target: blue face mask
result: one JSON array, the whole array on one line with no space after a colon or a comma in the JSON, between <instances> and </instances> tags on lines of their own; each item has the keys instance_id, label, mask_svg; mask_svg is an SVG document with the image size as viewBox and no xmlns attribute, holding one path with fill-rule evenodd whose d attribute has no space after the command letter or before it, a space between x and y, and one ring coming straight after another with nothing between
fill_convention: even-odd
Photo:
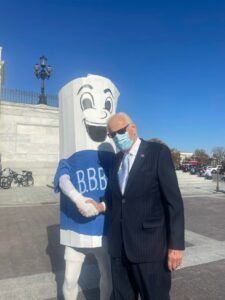
<instances>
[{"instance_id":1,"label":"blue face mask","mask_svg":"<svg viewBox=\"0 0 225 300\"><path fill-rule=\"evenodd\" d=\"M122 151L126 151L131 148L131 147L133 143L133 142L130 138L128 132L123 133L125 134L116 134L114 138L113 139L114 142L117 147L118 148Z\"/></svg>"}]
</instances>

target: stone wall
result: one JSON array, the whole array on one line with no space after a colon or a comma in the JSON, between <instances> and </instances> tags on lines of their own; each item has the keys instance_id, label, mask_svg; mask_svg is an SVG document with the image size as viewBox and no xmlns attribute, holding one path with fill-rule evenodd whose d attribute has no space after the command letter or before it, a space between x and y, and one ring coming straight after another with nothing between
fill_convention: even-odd
<instances>
[{"instance_id":1,"label":"stone wall","mask_svg":"<svg viewBox=\"0 0 225 300\"><path fill-rule=\"evenodd\" d=\"M58 163L59 155L59 127L58 108L42 105L38 105L22 104L0 101L0 151L3 168L11 168L16 171L27 170L31 170L33 174L35 185L44 185L52 183L54 174Z\"/></svg>"}]
</instances>

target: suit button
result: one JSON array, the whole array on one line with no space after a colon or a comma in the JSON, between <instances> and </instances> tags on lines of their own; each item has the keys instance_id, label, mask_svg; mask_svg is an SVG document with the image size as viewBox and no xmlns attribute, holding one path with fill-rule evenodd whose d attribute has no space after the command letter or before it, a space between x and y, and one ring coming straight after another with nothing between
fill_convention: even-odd
<instances>
[{"instance_id":1,"label":"suit button","mask_svg":"<svg viewBox=\"0 0 225 300\"><path fill-rule=\"evenodd\" d=\"M122 204L125 204L126 203L126 199L124 197L122 200Z\"/></svg>"}]
</instances>

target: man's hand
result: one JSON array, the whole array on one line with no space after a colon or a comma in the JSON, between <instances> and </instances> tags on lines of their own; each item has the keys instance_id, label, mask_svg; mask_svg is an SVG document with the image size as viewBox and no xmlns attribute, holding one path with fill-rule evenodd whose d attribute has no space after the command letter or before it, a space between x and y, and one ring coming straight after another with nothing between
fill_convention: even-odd
<instances>
[{"instance_id":1,"label":"man's hand","mask_svg":"<svg viewBox=\"0 0 225 300\"><path fill-rule=\"evenodd\" d=\"M168 252L168 268L170 271L174 271L175 269L181 265L183 255L183 251L179 250L177 250L169 249Z\"/></svg>"},{"instance_id":2,"label":"man's hand","mask_svg":"<svg viewBox=\"0 0 225 300\"><path fill-rule=\"evenodd\" d=\"M99 214L105 211L105 207L102 203L98 203L92 199L88 199L84 202L88 205L90 205L94 207L98 213ZM80 209L79 208L79 212L84 216L86 216L86 214L84 210Z\"/></svg>"}]
</instances>

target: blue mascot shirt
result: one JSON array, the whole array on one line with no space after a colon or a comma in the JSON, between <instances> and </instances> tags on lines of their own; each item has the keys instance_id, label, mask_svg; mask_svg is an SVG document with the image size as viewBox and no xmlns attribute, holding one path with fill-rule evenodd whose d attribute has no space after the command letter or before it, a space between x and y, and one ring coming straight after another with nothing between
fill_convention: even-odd
<instances>
[{"instance_id":1,"label":"blue mascot shirt","mask_svg":"<svg viewBox=\"0 0 225 300\"><path fill-rule=\"evenodd\" d=\"M93 198L96 202L100 202L104 197L109 172L112 166L112 162L114 157L114 153L108 151L82 150L84 151L77 152L67 159L62 159L59 163L54 180L54 188L55 192L59 192L59 178L63 175L68 174L72 183L78 192L80 192L85 197ZM100 236L105 235L106 228L104 222L104 215L102 214L95 217L87 218L82 216L79 212L76 206L68 197L61 193L60 198L60 229L72 231L80 234L92 236Z\"/></svg>"}]
</instances>

